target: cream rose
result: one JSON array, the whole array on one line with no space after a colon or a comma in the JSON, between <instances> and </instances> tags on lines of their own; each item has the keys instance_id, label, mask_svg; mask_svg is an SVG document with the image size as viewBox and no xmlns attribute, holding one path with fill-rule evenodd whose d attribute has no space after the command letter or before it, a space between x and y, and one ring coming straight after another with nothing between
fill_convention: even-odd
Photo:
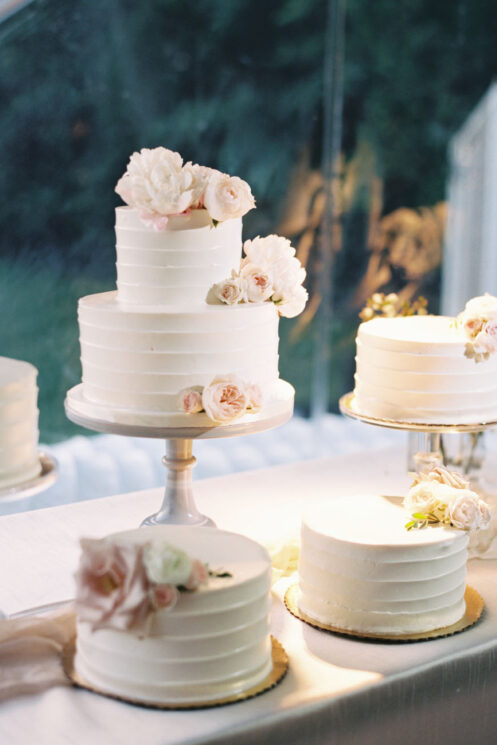
<instances>
[{"instance_id":1,"label":"cream rose","mask_svg":"<svg viewBox=\"0 0 497 745\"><path fill-rule=\"evenodd\" d=\"M224 280L214 285L213 289L215 296L225 304L232 305L244 301L246 297L244 285L238 276L233 276L232 278Z\"/></svg>"},{"instance_id":2,"label":"cream rose","mask_svg":"<svg viewBox=\"0 0 497 745\"><path fill-rule=\"evenodd\" d=\"M470 299L466 304L465 308L462 315L469 317L480 318L486 321L497 319L497 298L487 293L487 294Z\"/></svg>"},{"instance_id":3,"label":"cream rose","mask_svg":"<svg viewBox=\"0 0 497 745\"><path fill-rule=\"evenodd\" d=\"M157 230L165 230L168 216L182 213L191 207L194 194L195 179L191 167L183 168L181 156L177 153L162 147L152 149L143 149L138 153L133 153L128 164L126 172L116 185L115 190L127 204L137 209L143 222Z\"/></svg>"},{"instance_id":4,"label":"cream rose","mask_svg":"<svg viewBox=\"0 0 497 745\"><path fill-rule=\"evenodd\" d=\"M218 171L213 171L209 178L205 189L203 201L204 205L212 219L218 221L222 221L243 216L250 210L255 207L255 201L251 192L250 187L246 182L238 177L233 177Z\"/></svg>"},{"instance_id":5,"label":"cream rose","mask_svg":"<svg viewBox=\"0 0 497 745\"><path fill-rule=\"evenodd\" d=\"M258 412L261 408L263 404L263 395L261 387L257 384L246 385L246 390L248 401L247 407L254 413Z\"/></svg>"},{"instance_id":6,"label":"cream rose","mask_svg":"<svg viewBox=\"0 0 497 745\"><path fill-rule=\"evenodd\" d=\"M240 417L245 413L248 403L248 398L244 384L235 376L228 376L214 379L210 384L204 388L202 398L203 408L211 420L217 423L225 423L236 419Z\"/></svg>"},{"instance_id":7,"label":"cream rose","mask_svg":"<svg viewBox=\"0 0 497 745\"><path fill-rule=\"evenodd\" d=\"M450 522L454 527L465 530L472 530L480 527L481 517L481 513L475 493L469 490L458 490L457 494L453 500L449 505Z\"/></svg>"},{"instance_id":8,"label":"cream rose","mask_svg":"<svg viewBox=\"0 0 497 745\"><path fill-rule=\"evenodd\" d=\"M205 191L208 181L212 174L218 172L214 169L189 162L183 168L191 174L191 191L192 195L191 200L191 208L202 208L204 205L204 197Z\"/></svg>"},{"instance_id":9,"label":"cream rose","mask_svg":"<svg viewBox=\"0 0 497 745\"><path fill-rule=\"evenodd\" d=\"M245 263L242 267L240 273L240 279L244 292L246 299L250 302L263 302L269 299L274 292L272 282L269 274L259 267L250 263Z\"/></svg>"},{"instance_id":10,"label":"cream rose","mask_svg":"<svg viewBox=\"0 0 497 745\"><path fill-rule=\"evenodd\" d=\"M186 388L181 391L178 397L179 409L186 413L191 414L199 413L203 410L202 399L202 386L196 386L194 387Z\"/></svg>"},{"instance_id":11,"label":"cream rose","mask_svg":"<svg viewBox=\"0 0 497 745\"><path fill-rule=\"evenodd\" d=\"M193 567L193 563L190 557L184 552L164 542L155 541L146 545L143 552L143 561L148 579L155 584L161 585L186 586L192 572Z\"/></svg>"},{"instance_id":12,"label":"cream rose","mask_svg":"<svg viewBox=\"0 0 497 745\"><path fill-rule=\"evenodd\" d=\"M437 482L431 481L420 481L410 488L407 495L404 500L404 506L407 511L412 514L416 513L429 514L447 497L453 492L448 486L447 491L438 489L441 485Z\"/></svg>"}]
</instances>

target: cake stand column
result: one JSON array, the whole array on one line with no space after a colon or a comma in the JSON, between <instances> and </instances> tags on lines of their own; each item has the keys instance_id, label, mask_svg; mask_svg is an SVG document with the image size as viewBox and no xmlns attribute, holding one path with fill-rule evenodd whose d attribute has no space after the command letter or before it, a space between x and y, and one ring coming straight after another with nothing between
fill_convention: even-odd
<instances>
[{"instance_id":1,"label":"cake stand column","mask_svg":"<svg viewBox=\"0 0 497 745\"><path fill-rule=\"evenodd\" d=\"M443 465L443 454L441 448L441 435L437 432L424 432L422 433L409 433L410 437L409 448L409 469L414 470L418 473L422 473L429 470L434 467Z\"/></svg>"},{"instance_id":2,"label":"cake stand column","mask_svg":"<svg viewBox=\"0 0 497 745\"><path fill-rule=\"evenodd\" d=\"M192 439L167 439L166 444L166 455L161 459L166 469L166 484L163 502L160 511L148 517L142 522L142 526L150 526L168 524L211 526L216 525L209 518L199 513L194 501L192 485L192 470L196 462L195 458L192 453Z\"/></svg>"}]
</instances>

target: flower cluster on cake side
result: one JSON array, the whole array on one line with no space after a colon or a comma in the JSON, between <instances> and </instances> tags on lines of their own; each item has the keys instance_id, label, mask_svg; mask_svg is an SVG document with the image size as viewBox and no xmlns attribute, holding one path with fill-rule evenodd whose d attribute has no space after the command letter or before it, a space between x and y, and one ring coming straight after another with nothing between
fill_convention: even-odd
<instances>
[{"instance_id":1,"label":"flower cluster on cake side","mask_svg":"<svg viewBox=\"0 0 497 745\"><path fill-rule=\"evenodd\" d=\"M414 475L414 481L404 501L404 507L411 514L412 518L406 525L407 530L426 527L427 525L439 523L463 530L477 530L487 528L490 522L490 512L487 504L470 487L469 482L461 475L438 465L424 473Z\"/></svg>"},{"instance_id":2,"label":"flower cluster on cake side","mask_svg":"<svg viewBox=\"0 0 497 745\"><path fill-rule=\"evenodd\" d=\"M179 395L179 408L185 413L192 414L204 412L213 422L221 424L236 420L248 412L256 413L261 409L263 402L263 394L259 385L245 383L235 375L222 376L216 377L208 386L193 386L182 390Z\"/></svg>"},{"instance_id":3,"label":"flower cluster on cake side","mask_svg":"<svg viewBox=\"0 0 497 745\"><path fill-rule=\"evenodd\" d=\"M238 271L233 270L232 276L215 284L213 290L216 297L224 303L231 305L238 303L258 303L270 301L275 304L280 315L291 318L299 314L303 311L309 295L302 285L307 273L295 254L295 249L287 238L275 234L244 241L243 250L245 255Z\"/></svg>"},{"instance_id":4,"label":"flower cluster on cake side","mask_svg":"<svg viewBox=\"0 0 497 745\"><path fill-rule=\"evenodd\" d=\"M473 298L467 302L465 308L456 318L456 326L463 330L468 340L465 349L465 356L478 362L484 361L491 355L497 352L497 298L488 294Z\"/></svg>"},{"instance_id":5,"label":"flower cluster on cake side","mask_svg":"<svg viewBox=\"0 0 497 745\"><path fill-rule=\"evenodd\" d=\"M184 163L180 154L163 147L157 147L152 149L144 148L131 155L126 171L116 185L115 190L125 203L137 210L143 223L157 231L165 230L170 216L186 214L195 209L206 209L214 225L225 220L243 216L256 205L249 185L243 179L223 173L218 170L190 162Z\"/></svg>"},{"instance_id":6,"label":"flower cluster on cake side","mask_svg":"<svg viewBox=\"0 0 497 745\"><path fill-rule=\"evenodd\" d=\"M147 635L154 613L160 610L170 611L175 607L181 592L191 592L208 583L210 577L231 577L230 572L215 572L199 560L190 557L187 553L165 542L156 541L138 545L109 538L99 539L84 539L80 540L82 550L79 567L76 573L76 608L79 619L90 624L93 630L104 628L126 631L133 630L143 635Z\"/></svg>"}]
</instances>

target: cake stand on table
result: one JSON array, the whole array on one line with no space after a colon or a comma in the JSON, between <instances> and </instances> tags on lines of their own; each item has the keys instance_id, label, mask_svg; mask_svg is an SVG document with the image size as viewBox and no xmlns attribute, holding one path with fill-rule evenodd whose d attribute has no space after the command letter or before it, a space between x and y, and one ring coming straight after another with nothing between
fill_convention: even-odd
<instances>
[{"instance_id":1,"label":"cake stand on table","mask_svg":"<svg viewBox=\"0 0 497 745\"><path fill-rule=\"evenodd\" d=\"M294 389L289 383L279 380L277 386L277 396L256 414L246 414L242 418L226 424L214 425L203 415L189 415L181 413L169 415L152 412L142 415L133 414L129 411L91 403L84 398L82 383L68 391L65 403L66 416L76 424L95 431L126 436L162 439L166 440L166 453L162 460L166 469L166 484L163 502L158 512L144 519L142 525L180 524L185 525L214 526L214 521L199 512L195 504L192 485L192 470L196 462L193 452L193 440L235 437L266 431L282 425L290 419L293 413Z\"/></svg>"}]
</instances>

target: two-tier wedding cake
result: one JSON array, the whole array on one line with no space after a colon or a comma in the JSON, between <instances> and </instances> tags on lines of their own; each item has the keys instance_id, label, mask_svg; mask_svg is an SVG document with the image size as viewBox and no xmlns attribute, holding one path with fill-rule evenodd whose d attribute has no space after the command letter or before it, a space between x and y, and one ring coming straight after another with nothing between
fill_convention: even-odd
<instances>
[{"instance_id":1,"label":"two-tier wedding cake","mask_svg":"<svg viewBox=\"0 0 497 745\"><path fill-rule=\"evenodd\" d=\"M305 274L288 239L273 235L245 242L242 261L242 216L256 205L248 185L240 179L209 168L182 162L180 154L159 148L134 153L116 189L128 206L116 208L117 291L84 297L79 301L82 383L67 394L71 409L95 418L125 423L178 427L210 427L244 417L277 416L291 411L294 393L291 386L278 378L278 315L293 316L302 311L308 295L302 285Z\"/></svg>"}]
</instances>

